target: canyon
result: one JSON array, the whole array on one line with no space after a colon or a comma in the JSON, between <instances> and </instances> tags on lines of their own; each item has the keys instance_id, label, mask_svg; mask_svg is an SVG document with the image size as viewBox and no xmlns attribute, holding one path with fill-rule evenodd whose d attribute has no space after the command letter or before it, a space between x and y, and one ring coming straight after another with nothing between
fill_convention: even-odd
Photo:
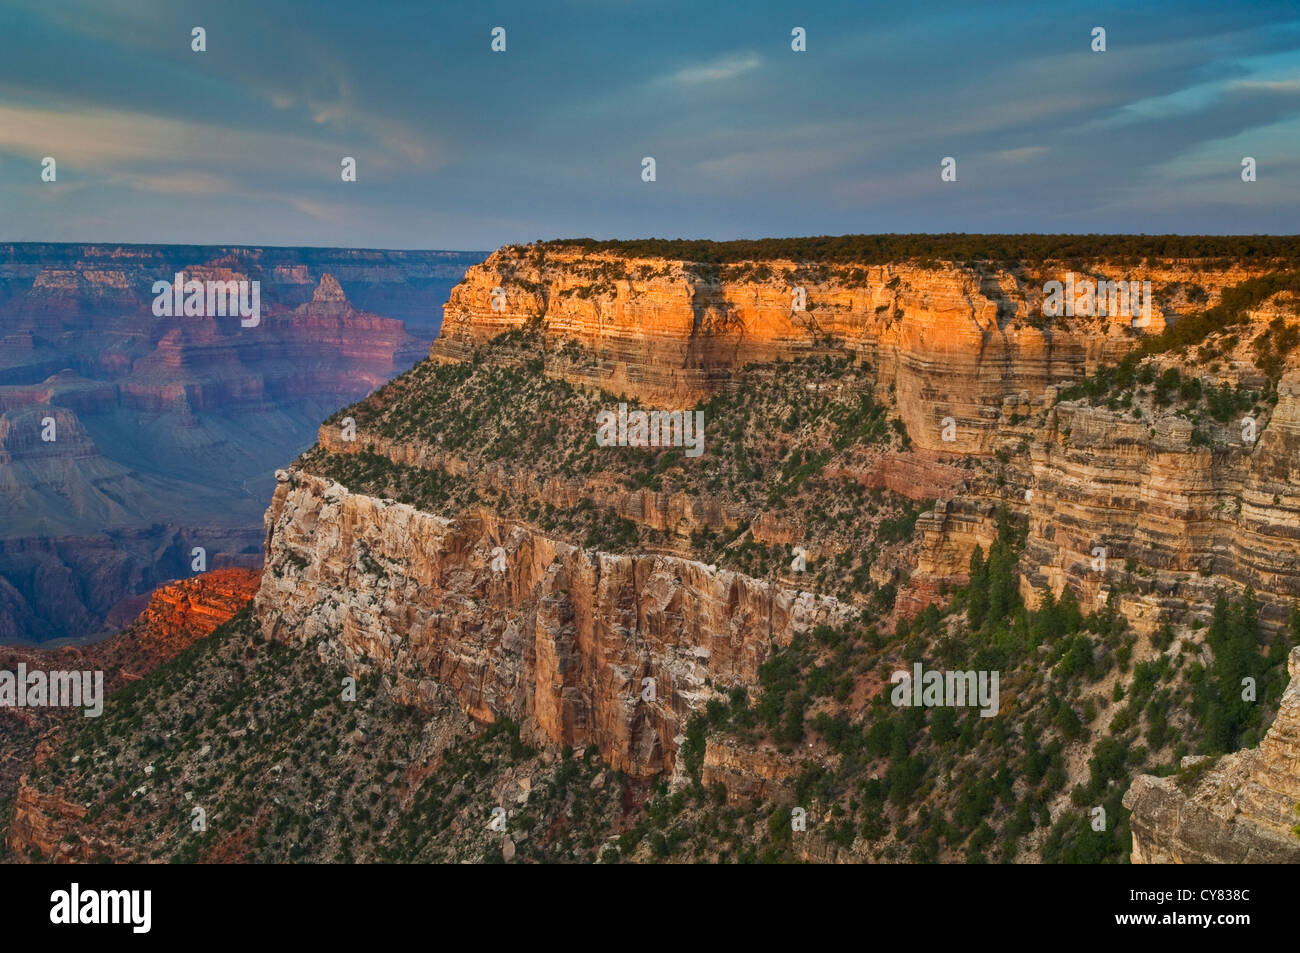
<instances>
[{"instance_id":1,"label":"canyon","mask_svg":"<svg viewBox=\"0 0 1300 953\"><path fill-rule=\"evenodd\" d=\"M250 608L218 631L193 680L271 683L286 664L323 694L306 710L286 698L279 728L220 742L230 774L216 789L194 751L264 718L213 695L184 739L153 743L159 722L109 715L113 749L87 734L24 782L9 848L46 857L442 858L673 857L679 831L698 856L836 861L982 860L997 842L1003 860L1295 859L1286 801L1296 797L1296 652L1287 689L1279 652L1300 635L1300 371L1295 287L1267 284L1295 261L1181 254L1052 259L824 262L772 255L710 262L564 242L502 247L452 287L429 358L321 422L314 446L277 471L262 533L266 564ZM925 666L1002 672L999 717L941 717L886 705L889 670ZM1258 658L1259 703L1231 729L1246 751L1188 757L1217 702L1202 688L1229 656L1221 640L1238 618ZM624 403L704 411L707 451L598 445L596 414ZM1044 319L1044 287L1068 274L1152 282L1150 323L1084 313ZM294 758L294 727L310 716L335 771L380 770L392 785L350 782L334 791L340 813L378 804L364 845L319 814L321 776ZM195 785L226 806L224 826L203 844L179 841L165 822ZM534 824L504 847L470 828L507 796ZM269 839L266 794L272 787L301 796L292 840ZM142 828L106 799L104 777L139 800ZM1093 839L1080 804L1105 804L1118 825ZM346 310L335 284L321 278L307 311ZM328 697L342 679L362 687L360 716ZM179 688L157 688L146 718L181 709ZM587 787L579 814L601 819L584 829L567 779L577 771ZM791 808L807 809L809 836L789 841ZM382 746L384 767L368 767L360 748ZM752 832L716 834L747 811ZM83 795L105 819L82 820ZM1178 343L1200 321L1206 333Z\"/></svg>"},{"instance_id":2,"label":"canyon","mask_svg":"<svg viewBox=\"0 0 1300 953\"><path fill-rule=\"evenodd\" d=\"M11 244L0 249L0 643L99 638L127 624L156 585L195 572L195 550L204 550L198 568L261 566L260 525L278 464L307 445L319 421L342 403L363 395L417 361L438 327L437 306L447 289L478 256L472 253L166 246ZM264 318L259 327L241 327L239 318L155 317L151 311L152 286L178 270L207 281L259 281Z\"/></svg>"}]
</instances>

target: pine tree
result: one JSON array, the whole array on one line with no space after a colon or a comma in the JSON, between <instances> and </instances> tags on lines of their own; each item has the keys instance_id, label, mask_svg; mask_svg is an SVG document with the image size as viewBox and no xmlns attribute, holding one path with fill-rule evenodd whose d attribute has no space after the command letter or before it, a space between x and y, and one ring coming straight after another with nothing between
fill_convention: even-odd
<instances>
[{"instance_id":1,"label":"pine tree","mask_svg":"<svg viewBox=\"0 0 1300 953\"><path fill-rule=\"evenodd\" d=\"M978 630L982 625L987 613L989 604L988 583L988 575L982 547L977 544L969 562L970 576L969 592L967 604L967 618L972 631Z\"/></svg>"}]
</instances>

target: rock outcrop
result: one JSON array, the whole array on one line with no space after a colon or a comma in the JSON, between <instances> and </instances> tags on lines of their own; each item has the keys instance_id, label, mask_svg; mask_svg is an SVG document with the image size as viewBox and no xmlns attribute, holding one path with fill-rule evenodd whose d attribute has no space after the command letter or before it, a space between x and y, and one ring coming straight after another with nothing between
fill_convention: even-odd
<instances>
[{"instance_id":1,"label":"rock outcrop","mask_svg":"<svg viewBox=\"0 0 1300 953\"><path fill-rule=\"evenodd\" d=\"M1122 587L1123 611L1141 632L1165 622L1207 621L1216 589L1228 581L1241 588L1252 586L1269 605L1264 618L1276 626L1285 620L1290 604L1300 598L1300 370L1299 366L1282 378L1277 404L1271 415L1250 422L1259 429L1258 439L1242 440L1243 428L1235 421L1218 429L1216 447L1194 445L1192 423L1179 417L1137 423L1101 408L1061 406L1033 448L1033 495L1028 507L1030 534L1023 564L1028 589L1059 591L1068 582L1089 610L1107 601L1107 590ZM1094 568L1096 547L1106 549L1106 572ZM1141 575L1124 569L1130 559L1143 569Z\"/></svg>"},{"instance_id":2,"label":"rock outcrop","mask_svg":"<svg viewBox=\"0 0 1300 953\"><path fill-rule=\"evenodd\" d=\"M919 523L925 545L901 603L913 612L932 601L944 583L962 583L974 546L989 549L1002 508L1028 521L1031 533L1022 563L1023 590L1030 603L1069 584L1087 612L1111 600L1139 631L1208 618L1216 585L1253 586L1262 601L1266 625L1279 626L1300 594L1300 479L1300 364L1282 379L1277 406L1252 420L1259 437L1246 441L1238 421L1215 426L1206 445L1194 443L1193 425L1172 413L1145 421L1077 403L1056 404L1059 390L1126 354L1143 336L1218 300L1224 289L1268 269L1240 264L1218 268L1181 261L1148 261L1141 274L1155 289L1150 321L1138 331L1126 315L1043 319L1043 284L1064 276L1067 266L1043 263L1010 269L989 264L940 263L810 267L777 260L722 267L559 246L508 246L468 272L447 303L444 330L430 352L435 361L465 361L495 335L538 322L545 337L545 373L665 407L692 406L728 386L736 370L751 362L777 362L828 351L851 354L874 371L874 396L899 417L917 451L910 459L892 455L871 472L846 475L920 499L939 499L942 506ZM1004 462L997 481L953 468L939 457ZM1092 261L1086 273L1117 281L1130 276L1121 268ZM705 526L728 527L724 506ZM1264 380L1250 367L1238 369L1253 386ZM803 289L805 310L792 308L793 289ZM1098 547L1106 549L1106 571L1094 569ZM1184 292L1191 286L1205 292L1199 304ZM636 520L635 506L619 511Z\"/></svg>"},{"instance_id":3,"label":"rock outcrop","mask_svg":"<svg viewBox=\"0 0 1300 953\"><path fill-rule=\"evenodd\" d=\"M172 583L153 591L143 612L125 631L93 645L50 649L0 649L0 670L13 671L21 661L29 671L103 671L105 694L110 695L130 681L140 679L232 618L256 593L261 573L245 569L222 569ZM81 823L87 810L57 795L41 794L27 783L26 773L43 762L65 719L83 717L80 709L0 708L0 798L14 797L14 814L4 843L21 855L35 849L42 857L67 861L85 861L95 857L127 859L113 844L88 832Z\"/></svg>"},{"instance_id":4,"label":"rock outcrop","mask_svg":"<svg viewBox=\"0 0 1300 953\"><path fill-rule=\"evenodd\" d=\"M1288 662L1290 681L1272 725L1258 748L1242 750L1211 763L1202 758L1188 758L1180 775L1166 777L1138 776L1122 800L1131 813L1130 824L1133 834L1133 863L1300 863L1300 648L1293 649Z\"/></svg>"},{"instance_id":5,"label":"rock outcrop","mask_svg":"<svg viewBox=\"0 0 1300 953\"><path fill-rule=\"evenodd\" d=\"M551 744L596 745L612 766L636 775L671 770L687 717L730 686L752 684L772 645L785 645L797 632L842 619L846 610L836 601L670 556L626 556L581 549L485 511L452 519L388 500L352 493L340 485L300 471L284 472L268 514L268 561L255 606L266 636L284 640L335 640L345 648L360 672L376 665L400 696L418 705L448 691L467 714L484 723L508 715ZM493 570L493 550L504 550L503 568Z\"/></svg>"}]
</instances>

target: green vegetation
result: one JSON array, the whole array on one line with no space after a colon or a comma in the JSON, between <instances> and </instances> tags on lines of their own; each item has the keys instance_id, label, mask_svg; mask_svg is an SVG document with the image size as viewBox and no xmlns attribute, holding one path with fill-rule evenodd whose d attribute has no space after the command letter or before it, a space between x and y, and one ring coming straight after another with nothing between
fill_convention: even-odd
<instances>
[{"instance_id":1,"label":"green vegetation","mask_svg":"<svg viewBox=\"0 0 1300 953\"><path fill-rule=\"evenodd\" d=\"M538 243L533 248L573 247L588 251L606 251L629 257L662 258L689 262L722 264L767 258L805 262L880 264L912 260L1020 262L1035 261L1105 260L1120 263L1137 263L1147 259L1196 259L1204 261L1276 261L1300 264L1300 238L1294 236L1066 235L1034 234L1006 235L948 233L944 234L884 234L725 241L650 239L619 241L599 241L591 239L563 239Z\"/></svg>"},{"instance_id":2,"label":"green vegetation","mask_svg":"<svg viewBox=\"0 0 1300 953\"><path fill-rule=\"evenodd\" d=\"M1248 311L1281 292L1300 293L1300 271L1275 273L1247 280L1224 289L1220 301L1212 308L1170 324L1159 334L1144 341L1137 351L1139 355L1155 354L1200 343L1209 335L1237 325L1245 320Z\"/></svg>"},{"instance_id":3,"label":"green vegetation","mask_svg":"<svg viewBox=\"0 0 1300 953\"><path fill-rule=\"evenodd\" d=\"M1255 336L1251 346L1257 367L1269 378L1268 392L1248 391L1240 382L1211 384L1187 369L1166 366L1161 372L1152 357L1200 345L1195 367L1199 370L1215 358L1225 355L1239 343L1236 331L1248 321L1248 312L1279 294L1289 293L1293 301L1300 296L1300 272L1281 272L1250 279L1224 290L1219 302L1212 308L1171 322L1160 334L1147 338L1116 364L1100 367L1093 376L1060 392L1060 400L1082 400L1114 410L1126 409L1141 420L1141 408L1134 405L1137 393L1150 395L1157 411L1174 405L1182 415L1198 423L1202 407L1209 417L1223 424L1265 399L1272 400L1287 357L1300 341L1300 327L1279 316ZM1198 428L1193 439L1198 444L1212 444L1205 431Z\"/></svg>"},{"instance_id":4,"label":"green vegetation","mask_svg":"<svg viewBox=\"0 0 1300 953\"><path fill-rule=\"evenodd\" d=\"M596 447L595 416L628 398L582 390L544 373L545 367L584 359L572 343L549 353L535 325L498 336L474 364L424 363L325 423L329 428L348 415L356 421L359 448L353 453L329 453L319 446L301 457L300 467L358 491L380 495L432 511L451 514L479 504L580 545L620 553L667 550L756 576L788 574L793 548L760 540L759 517L778 520L821 548L809 562L807 579L823 591L892 603L892 594L878 594L867 575L883 547L909 542L919 515L932 505L866 486L849 474L870 469L874 452L907 445L905 432L874 398L870 369L842 355L811 355L791 363L742 368L734 384L698 407L705 420L705 453L689 458L682 448ZM665 499L675 493L727 505L684 538L657 527L635 497L618 509L604 491L612 485L630 495L647 490ZM546 488L561 483L590 487L571 505L556 506ZM400 441L405 455L395 463L384 450L387 441Z\"/></svg>"},{"instance_id":5,"label":"green vegetation","mask_svg":"<svg viewBox=\"0 0 1300 953\"><path fill-rule=\"evenodd\" d=\"M1280 697L1287 645L1300 637L1300 614L1293 620L1290 638L1280 637L1261 655L1253 595L1222 599L1206 639L1214 657L1207 667L1177 665L1164 653L1132 665L1134 639L1121 617L1106 611L1083 616L1069 589L1029 611L1019 598L1017 560L1024 531L1005 516L987 557L978 549L971 561L972 581L944 608L930 607L889 637L862 621L839 629L822 628L773 655L762 665L756 699L741 690L694 722L688 745L702 752L706 737L721 736L750 747L772 742L800 767L784 797L752 804L757 817L713 797L690 760L695 785L633 832L673 861L705 856L744 862L790 862L801 854L790 825L794 805L807 811L809 829L820 842L863 850L876 860L985 862L1035 858L1051 863L1126 862L1130 839L1122 795L1137 772L1172 773L1190 746L1211 753L1254 742ZM1002 706L998 718L981 718L977 709L896 707L889 702L888 672L909 669L916 660L931 669L1000 671ZM1237 703L1243 671L1259 678L1261 703L1244 710ZM877 686L864 713L848 702L864 679ZM1209 763L1179 772L1180 783L1190 783ZM1080 758L1083 770L1072 785L1067 758ZM1158 634L1152 645L1167 651L1173 637Z\"/></svg>"}]
</instances>

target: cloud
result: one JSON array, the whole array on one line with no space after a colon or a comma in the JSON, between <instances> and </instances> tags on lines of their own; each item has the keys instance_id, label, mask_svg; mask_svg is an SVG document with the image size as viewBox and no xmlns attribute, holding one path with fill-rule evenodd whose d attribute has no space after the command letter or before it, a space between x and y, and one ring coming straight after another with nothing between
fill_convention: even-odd
<instances>
[{"instance_id":1,"label":"cloud","mask_svg":"<svg viewBox=\"0 0 1300 953\"><path fill-rule=\"evenodd\" d=\"M666 77L668 82L678 85L690 86L727 81L758 68L762 61L757 54L750 52L742 54L734 54L723 57L705 65L682 68Z\"/></svg>"},{"instance_id":2,"label":"cloud","mask_svg":"<svg viewBox=\"0 0 1300 953\"><path fill-rule=\"evenodd\" d=\"M1290 230L1300 215L1294 164L1300 154L1300 19L1293 0L1175 6L1163 0L1124 13L1111 27L1105 55L1089 50L1091 20L1066 16L1044 0L971 11L955 0L880 8L836 0L789 19L789 4L757 0L744 11L686 0L614 5L578 0L543 7L507 0L510 52L491 54L486 24L471 5L357 5L346 0L284 0L271 20L254 0L144 0L126 5L102 0L8 0L0 5L0 36L18 38L0 59L0 232L15 239L75 238L87 229L108 240L211 240L417 247L480 247L556 234L746 236L863 231L1123 230L1156 223L1166 230ZM44 155L59 160L58 186L33 188ZM1238 163L1243 154L1259 159L1259 182L1241 184ZM191 53L188 30L198 23L208 29L208 53ZM938 162L951 154L960 164L957 183L940 183ZM790 51L790 26L807 27L810 53ZM340 183L339 159L357 158L358 184ZM643 183L639 162L647 154L658 160L659 182Z\"/></svg>"},{"instance_id":3,"label":"cloud","mask_svg":"<svg viewBox=\"0 0 1300 953\"><path fill-rule=\"evenodd\" d=\"M151 173L111 173L106 182L110 185L121 185L139 192L151 192L165 195L214 196L228 195L238 191L238 186L227 177L203 172L178 171Z\"/></svg>"},{"instance_id":4,"label":"cloud","mask_svg":"<svg viewBox=\"0 0 1300 953\"><path fill-rule=\"evenodd\" d=\"M446 151L437 141L414 134L402 123L372 117L361 122L365 130L346 139L332 134L329 139L228 127L206 118L187 120L134 112L72 109L42 109L0 104L0 151L36 158L53 155L62 167L138 173L131 165L185 163L187 168L170 170L173 178L180 173L193 174L195 164L211 169L233 168L267 177L286 172L290 165L336 167L340 156L357 154L359 144L364 146L368 165L391 172L404 168L434 169L445 160ZM141 181L126 180L133 187L161 174L152 171Z\"/></svg>"},{"instance_id":5,"label":"cloud","mask_svg":"<svg viewBox=\"0 0 1300 953\"><path fill-rule=\"evenodd\" d=\"M1042 145L1038 145L998 151L991 154L994 158L1006 163L1017 164L1040 158L1049 152L1049 147Z\"/></svg>"}]
</instances>

